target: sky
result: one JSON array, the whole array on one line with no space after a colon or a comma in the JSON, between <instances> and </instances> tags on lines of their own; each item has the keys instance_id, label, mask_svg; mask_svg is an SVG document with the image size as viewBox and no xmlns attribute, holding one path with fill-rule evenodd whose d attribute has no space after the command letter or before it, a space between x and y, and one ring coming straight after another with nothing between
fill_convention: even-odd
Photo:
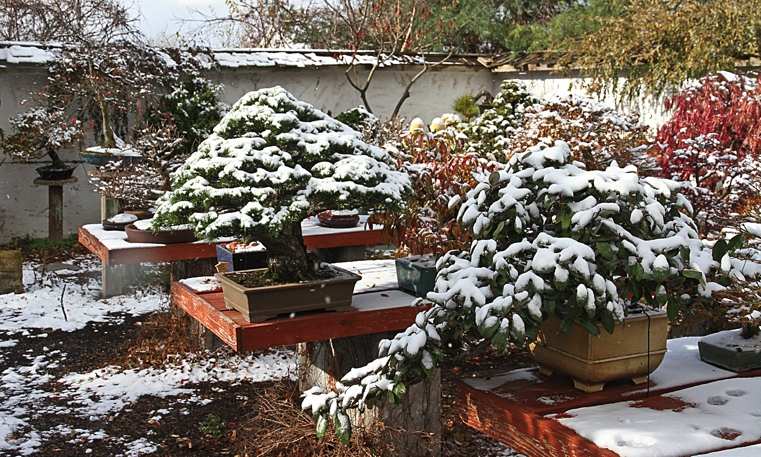
<instances>
[{"instance_id":1,"label":"sky","mask_svg":"<svg viewBox=\"0 0 761 457\"><path fill-rule=\"evenodd\" d=\"M161 41L163 37L176 35L178 33L186 35L205 30L201 22L192 22L202 20L204 16L224 16L228 10L225 4L225 0L128 0L127 3L131 5L139 19L139 27L149 40ZM222 45L218 38L206 36L202 33L206 42L199 44L206 44L214 46Z\"/></svg>"}]
</instances>

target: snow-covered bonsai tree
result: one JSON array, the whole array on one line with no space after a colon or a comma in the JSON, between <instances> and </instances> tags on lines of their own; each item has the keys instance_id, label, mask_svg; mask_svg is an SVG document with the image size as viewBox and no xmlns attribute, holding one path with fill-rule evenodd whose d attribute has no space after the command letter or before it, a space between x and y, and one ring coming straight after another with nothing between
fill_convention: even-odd
<instances>
[{"instance_id":1,"label":"snow-covered bonsai tree","mask_svg":"<svg viewBox=\"0 0 761 457\"><path fill-rule=\"evenodd\" d=\"M6 138L0 130L0 149L6 154L13 158L28 161L42 158L46 156L51 160L50 169L61 169L66 167L58 153L61 149L77 141L81 137L80 122L74 118L67 118L62 110L52 107L37 107L13 117L8 121L12 130Z\"/></svg>"},{"instance_id":2,"label":"snow-covered bonsai tree","mask_svg":"<svg viewBox=\"0 0 761 457\"><path fill-rule=\"evenodd\" d=\"M393 207L399 203L409 186L409 177L389 167L391 159L385 150L364 143L357 132L304 102L299 101L280 86L248 93L235 103L209 136L177 171L173 177L172 190L160 199L155 218L155 227L191 224L201 238L232 236L262 242L269 252L272 274L287 280L307 279L314 275L314 264L308 260L303 243L301 221L308 215L324 209L372 209Z\"/></svg>"},{"instance_id":3,"label":"snow-covered bonsai tree","mask_svg":"<svg viewBox=\"0 0 761 457\"><path fill-rule=\"evenodd\" d=\"M524 345L534 340L544 319L559 318L563 329L578 324L595 334L602 328L610 332L633 306L666 307L671 318L686 301L703 298L722 286L708 281L707 276L719 270L734 276L753 273L756 267L730 258L725 252L717 262L698 237L688 200L679 193L681 184L669 180L639 176L635 167L620 168L613 164L605 170L586 170L582 163L572 161L568 144L559 141L553 148L543 145L514 156L503 170L495 172L468 191L458 210L459 221L470 230L474 239L468 252L449 252L437 261L436 289L427 296L434 306L418 315L414 324L390 340L381 341L378 359L346 374L331 392L315 387L305 392L302 407L314 414L319 434L325 433L331 418L340 437L349 437L352 428L346 411L404 395L407 385L420 381L439 363L445 349L461 350L465 344L486 340L498 349Z\"/></svg>"}]
</instances>

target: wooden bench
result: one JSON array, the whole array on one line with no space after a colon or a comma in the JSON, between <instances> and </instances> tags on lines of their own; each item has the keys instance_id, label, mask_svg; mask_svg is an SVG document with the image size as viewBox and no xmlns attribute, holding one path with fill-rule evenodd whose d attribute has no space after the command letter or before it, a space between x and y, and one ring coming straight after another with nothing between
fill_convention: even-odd
<instances>
[{"instance_id":1,"label":"wooden bench","mask_svg":"<svg viewBox=\"0 0 761 457\"><path fill-rule=\"evenodd\" d=\"M87 224L78 229L78 240L86 249L99 257L102 263L102 296L107 297L123 293L125 286L133 282L139 268L134 267L144 263L172 262L175 267L173 272L176 279L212 273L213 260L207 260L216 258L216 243L224 241L169 244L133 243L127 241L126 233L122 231L105 231L100 224ZM302 230L306 247L311 250L321 250L371 246L387 244L389 239L378 224L370 228L367 224L367 216L362 216L358 227L343 229L333 229L319 226L315 218L308 218L302 224Z\"/></svg>"},{"instance_id":2,"label":"wooden bench","mask_svg":"<svg viewBox=\"0 0 761 457\"><path fill-rule=\"evenodd\" d=\"M208 350L224 344L237 351L250 351L282 346L298 345L299 372L298 376L302 391L316 385L331 389L351 368L365 365L377 357L378 343L413 324L417 313L426 309L426 305L415 306L418 299L398 289L394 260L367 260L335 264L361 275L362 279L356 285L351 310L338 312L317 312L253 323L246 321L240 313L225 307L223 296L211 278L191 278L172 282L171 304L191 319L191 332ZM432 376L422 383L410 387L409 395L398 405L379 406L367 411L361 416L354 416L355 423L368 424L382 420L400 456L440 456L441 409L440 371L435 369Z\"/></svg>"},{"instance_id":3,"label":"wooden bench","mask_svg":"<svg viewBox=\"0 0 761 457\"><path fill-rule=\"evenodd\" d=\"M689 456L761 443L761 371L745 373L741 377L736 374L702 362L699 358L696 337L669 340L669 350L661 366L651 375L649 384L643 387L626 382L611 385L596 393L584 393L574 389L569 378L560 376L544 377L536 367L481 374L477 377L457 380L459 413L467 425L530 457L561 456ZM757 402L750 413L744 412L747 402ZM752 424L743 431L742 423Z\"/></svg>"}]
</instances>

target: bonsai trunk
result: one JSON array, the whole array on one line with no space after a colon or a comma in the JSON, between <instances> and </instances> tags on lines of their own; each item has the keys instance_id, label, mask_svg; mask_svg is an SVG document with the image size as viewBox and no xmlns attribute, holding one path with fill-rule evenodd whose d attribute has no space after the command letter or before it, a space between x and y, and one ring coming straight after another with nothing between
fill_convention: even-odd
<instances>
[{"instance_id":1,"label":"bonsai trunk","mask_svg":"<svg viewBox=\"0 0 761 457\"><path fill-rule=\"evenodd\" d=\"M61 168L65 167L65 164L54 149L49 149L48 148L47 153L52 163L52 167L57 168Z\"/></svg>"},{"instance_id":2,"label":"bonsai trunk","mask_svg":"<svg viewBox=\"0 0 761 457\"><path fill-rule=\"evenodd\" d=\"M314 275L320 263L306 252L300 224L292 224L285 227L283 231L275 237L265 235L259 237L259 241L267 248L268 256L268 269L273 279L284 281L298 281L310 279L314 279Z\"/></svg>"},{"instance_id":3,"label":"bonsai trunk","mask_svg":"<svg viewBox=\"0 0 761 457\"><path fill-rule=\"evenodd\" d=\"M103 147L108 148L114 148L116 145L113 132L111 128L111 123L110 114L108 110L108 107L102 97L98 95L98 103L101 116L101 121L103 132Z\"/></svg>"}]
</instances>

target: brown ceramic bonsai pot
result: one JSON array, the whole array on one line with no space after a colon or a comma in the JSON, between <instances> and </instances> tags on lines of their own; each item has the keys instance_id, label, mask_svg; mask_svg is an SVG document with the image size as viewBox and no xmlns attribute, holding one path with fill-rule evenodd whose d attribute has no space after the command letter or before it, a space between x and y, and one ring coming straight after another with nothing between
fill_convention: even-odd
<instances>
[{"instance_id":1,"label":"brown ceramic bonsai pot","mask_svg":"<svg viewBox=\"0 0 761 457\"><path fill-rule=\"evenodd\" d=\"M252 272L263 272L267 269L246 270L238 272L217 274L221 284L224 295L224 300L227 307L239 311L249 322L261 322L285 314L299 312L320 310L343 311L351 309L352 297L355 284L362 277L342 268L329 266L335 273L334 277L312 281L257 287L247 287L236 281L236 277Z\"/></svg>"},{"instance_id":2,"label":"brown ceramic bonsai pot","mask_svg":"<svg viewBox=\"0 0 761 457\"><path fill-rule=\"evenodd\" d=\"M668 330L668 321L665 311L651 312L628 315L623 322L616 325L612 334L602 330L597 335L593 335L579 325L573 325L567 333L561 331L560 320L553 316L542 324L539 341L532 347L533 356L540 366L540 371L546 374L559 373L571 376L577 389L587 392L594 392L602 390L606 382L625 379L630 379L637 384L647 382L647 376L658 367L665 356Z\"/></svg>"},{"instance_id":3,"label":"brown ceramic bonsai pot","mask_svg":"<svg viewBox=\"0 0 761 457\"><path fill-rule=\"evenodd\" d=\"M317 217L320 225L325 227L334 228L351 228L356 227L360 219L358 214L354 211L335 211L327 210L318 213Z\"/></svg>"},{"instance_id":4,"label":"brown ceramic bonsai pot","mask_svg":"<svg viewBox=\"0 0 761 457\"><path fill-rule=\"evenodd\" d=\"M133 223L125 227L128 242L139 243L172 244L181 243L189 243L197 240L192 230L170 230L155 232L148 230L141 230L136 228Z\"/></svg>"}]
</instances>

